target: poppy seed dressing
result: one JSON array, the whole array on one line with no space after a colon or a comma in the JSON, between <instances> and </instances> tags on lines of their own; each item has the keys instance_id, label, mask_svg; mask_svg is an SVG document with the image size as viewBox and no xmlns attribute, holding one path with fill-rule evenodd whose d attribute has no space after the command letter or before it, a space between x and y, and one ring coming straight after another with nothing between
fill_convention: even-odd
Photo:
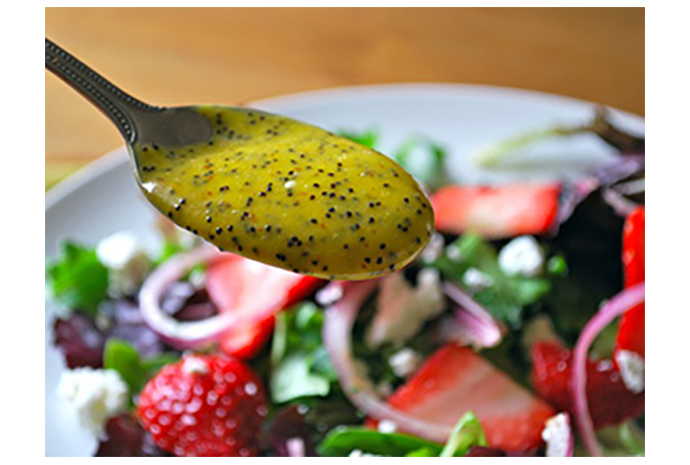
<instances>
[{"instance_id":1,"label":"poppy seed dressing","mask_svg":"<svg viewBox=\"0 0 690 465\"><path fill-rule=\"evenodd\" d=\"M155 144L133 145L133 157L138 169L138 180L145 195L154 206L178 225L192 231L221 249L278 267L328 279L367 279L395 271L411 261L428 241L433 230L434 218L429 201L415 180L391 159L375 151L321 129L287 118L251 109L203 106L195 109L213 124L213 139L197 145L176 149L160 147ZM384 242L388 253L373 261L370 257ZM234 234L220 234L224 230Z\"/></svg>"}]
</instances>

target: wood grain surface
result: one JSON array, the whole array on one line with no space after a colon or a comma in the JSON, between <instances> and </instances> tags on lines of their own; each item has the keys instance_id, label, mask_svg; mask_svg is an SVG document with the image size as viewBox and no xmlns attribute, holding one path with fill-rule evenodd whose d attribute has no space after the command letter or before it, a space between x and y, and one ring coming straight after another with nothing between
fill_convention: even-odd
<instances>
[{"instance_id":1,"label":"wood grain surface","mask_svg":"<svg viewBox=\"0 0 690 465\"><path fill-rule=\"evenodd\" d=\"M134 95L154 104L236 103L289 93L332 87L395 82L433 82L476 83L529 89L582 98L644 115L644 8L592 9L549 8L545 9L436 8L388 9L329 8L301 9L263 8L192 9L162 8L45 8L46 35ZM46 168L83 164L122 144L116 130L96 109L46 71Z\"/></svg>"}]
</instances>

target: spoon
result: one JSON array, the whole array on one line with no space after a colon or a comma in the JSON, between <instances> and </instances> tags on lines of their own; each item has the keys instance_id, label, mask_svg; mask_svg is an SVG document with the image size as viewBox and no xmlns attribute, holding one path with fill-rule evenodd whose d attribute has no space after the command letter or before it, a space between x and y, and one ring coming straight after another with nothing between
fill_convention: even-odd
<instances>
[{"instance_id":1,"label":"spoon","mask_svg":"<svg viewBox=\"0 0 690 465\"><path fill-rule=\"evenodd\" d=\"M146 198L162 213L179 226L216 245L219 249L292 271L328 279L357 280L373 278L396 271L414 259L430 239L434 223L431 204L417 182L401 167L385 155L319 128L285 117L249 108L205 105L167 108L149 105L123 92L70 54L46 38L46 67L98 107L116 126L126 141L136 180Z\"/></svg>"}]
</instances>

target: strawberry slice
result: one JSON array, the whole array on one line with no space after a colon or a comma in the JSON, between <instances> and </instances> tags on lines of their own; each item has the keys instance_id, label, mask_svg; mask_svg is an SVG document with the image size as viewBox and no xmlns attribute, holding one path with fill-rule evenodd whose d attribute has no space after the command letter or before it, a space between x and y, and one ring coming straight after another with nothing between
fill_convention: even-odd
<instances>
[{"instance_id":1,"label":"strawberry slice","mask_svg":"<svg viewBox=\"0 0 690 465\"><path fill-rule=\"evenodd\" d=\"M525 451L543 445L541 434L546 420L554 415L555 411L548 405L534 396L469 348L448 343L432 355L412 378L389 398L389 404L420 419L452 426L468 411L473 411L484 429L489 447L507 451Z\"/></svg>"},{"instance_id":2,"label":"strawberry slice","mask_svg":"<svg viewBox=\"0 0 690 465\"><path fill-rule=\"evenodd\" d=\"M645 209L641 207L634 210L628 217L624 226L623 239L623 261L625 276L625 287L630 287L645 280ZM644 303L630 309L622 316L616 343L616 351L623 350L635 352L644 358L645 352L645 307Z\"/></svg>"},{"instance_id":3,"label":"strawberry slice","mask_svg":"<svg viewBox=\"0 0 690 465\"><path fill-rule=\"evenodd\" d=\"M589 360L587 364L587 398L594 426L597 430L605 426L618 424L625 420L636 417L644 412L645 397L644 392L636 394L632 392L625 386L617 369L609 359L602 360ZM564 410L573 413L573 399L571 390L572 364L572 351L552 342L539 342L533 347L532 354L533 363L532 378L535 389L539 395L559 410Z\"/></svg>"},{"instance_id":4,"label":"strawberry slice","mask_svg":"<svg viewBox=\"0 0 690 465\"><path fill-rule=\"evenodd\" d=\"M232 254L227 254L222 258L215 261L207 269L206 287L211 299L221 313L231 312L241 316L271 309L274 314L300 300L313 291L322 282L315 278L301 275L266 265ZM272 316L252 326L231 331L225 334L220 343L221 349L228 354L241 358L249 358L255 355L272 335L274 320Z\"/></svg>"},{"instance_id":5,"label":"strawberry slice","mask_svg":"<svg viewBox=\"0 0 690 465\"><path fill-rule=\"evenodd\" d=\"M442 232L456 234L472 231L492 239L504 238L529 234L541 234L547 232L556 220L561 186L557 183L518 183L494 187L475 187L453 186L440 189L430 198L434 209L437 229Z\"/></svg>"}]
</instances>

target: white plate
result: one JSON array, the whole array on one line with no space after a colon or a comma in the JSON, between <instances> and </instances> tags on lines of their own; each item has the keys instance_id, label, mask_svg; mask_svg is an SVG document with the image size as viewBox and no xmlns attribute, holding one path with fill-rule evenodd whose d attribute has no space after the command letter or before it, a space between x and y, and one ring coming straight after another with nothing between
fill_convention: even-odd
<instances>
[{"instance_id":1,"label":"white plate","mask_svg":"<svg viewBox=\"0 0 690 465\"><path fill-rule=\"evenodd\" d=\"M333 130L341 129L360 130L375 127L380 131L382 152L393 150L413 134L428 135L450 151L449 170L457 180L470 183L497 182L511 179L577 176L589 167L612 156L612 150L593 137L585 136L542 144L525 155L511 170L484 171L473 168L470 155L486 145L511 135L560 123L570 125L588 121L594 109L592 104L562 97L503 88L442 84L413 84L346 88L305 93L255 102L254 107L286 115ZM124 149L119 149L81 171L48 193L46 200L46 257L55 256L59 241L67 238L93 244L101 238L121 230L132 230L153 248L156 239L152 228L153 210L144 200L134 182ZM47 304L45 396L46 406L46 456L83 456L93 454L97 441L79 426L71 409L55 395L56 386L64 366L61 355L52 347L50 329L53 309ZM616 121L634 132L644 133L644 119L616 111Z\"/></svg>"}]
</instances>

